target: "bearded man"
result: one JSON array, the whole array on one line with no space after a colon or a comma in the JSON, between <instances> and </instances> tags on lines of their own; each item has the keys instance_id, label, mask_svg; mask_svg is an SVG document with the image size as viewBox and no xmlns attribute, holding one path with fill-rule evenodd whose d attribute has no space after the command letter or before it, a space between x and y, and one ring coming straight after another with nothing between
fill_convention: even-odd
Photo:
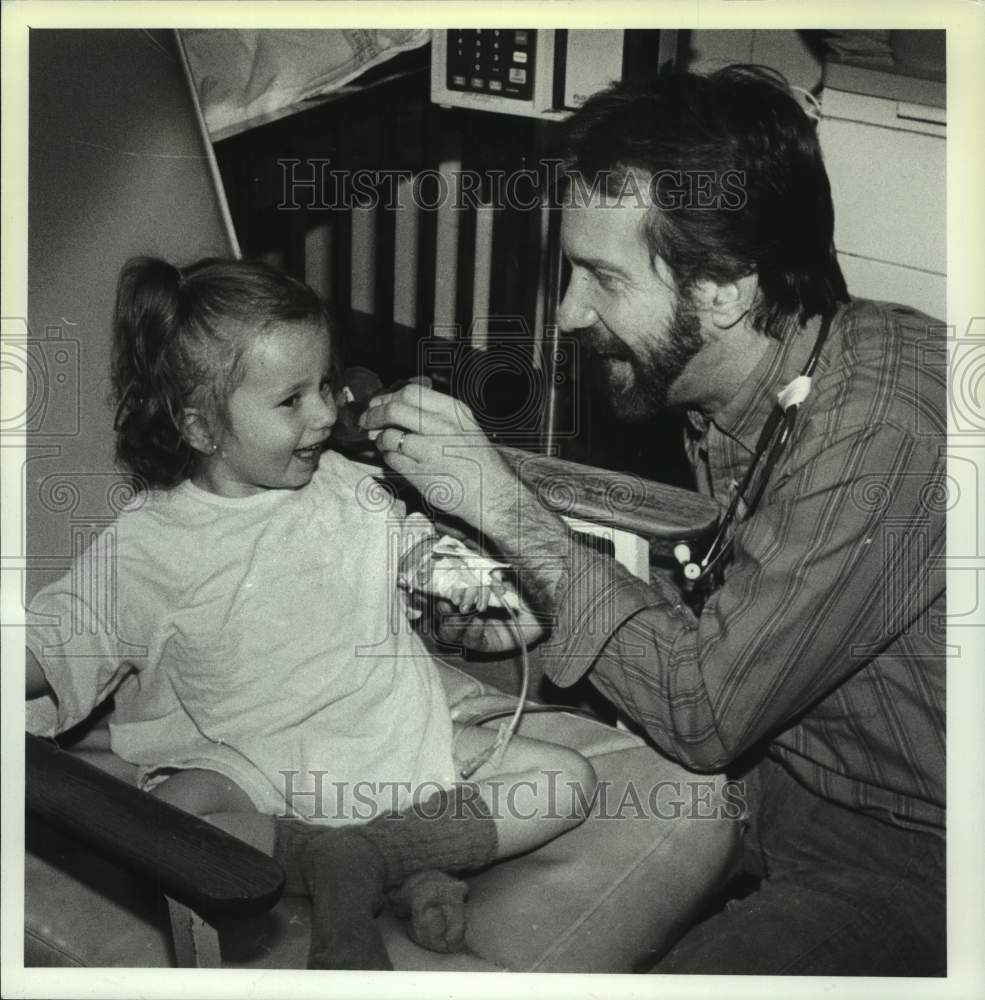
<instances>
[{"instance_id":1,"label":"bearded man","mask_svg":"<svg viewBox=\"0 0 985 1000\"><path fill-rule=\"evenodd\" d=\"M834 212L814 121L775 73L731 66L708 76L671 75L647 91L616 87L591 98L563 127L562 245L571 273L559 310L559 323L595 354L615 410L626 422L656 422L669 406L687 412L686 450L699 488L722 507L720 531L706 552L682 553L682 580L638 581L607 557L574 543L567 527L523 487L460 402L430 390L406 389L382 399L363 417L389 465L420 487L449 474L477 484L457 508L518 570L523 590L554 622L553 636L539 648L540 665L557 685L570 685L586 674L666 755L697 771L725 769L744 783L747 808L741 864L753 888L686 933L653 971L683 973L942 975L946 970L945 842L944 531L945 388L942 368L926 361L940 346L938 322L907 307L851 298L839 270L833 242Z\"/></svg>"}]
</instances>

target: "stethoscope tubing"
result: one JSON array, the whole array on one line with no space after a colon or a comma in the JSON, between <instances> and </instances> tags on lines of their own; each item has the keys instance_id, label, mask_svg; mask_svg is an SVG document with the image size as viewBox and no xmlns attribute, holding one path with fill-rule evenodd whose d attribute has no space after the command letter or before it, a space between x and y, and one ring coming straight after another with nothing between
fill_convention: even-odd
<instances>
[{"instance_id":1,"label":"stethoscope tubing","mask_svg":"<svg viewBox=\"0 0 985 1000\"><path fill-rule=\"evenodd\" d=\"M785 407L779 401L770 414L760 434L753 457L740 485L736 489L705 555L700 561L691 560L689 551L683 562L685 579L692 587L707 576L729 549L734 526L754 512L761 498L780 457L792 435L800 402L795 402ZM802 377L812 378L831 327L832 314L824 314L822 318L820 328L810 355L801 373ZM747 495L757 470L765 458L765 467L753 497L747 499ZM739 509L744 502L745 508L740 518Z\"/></svg>"}]
</instances>

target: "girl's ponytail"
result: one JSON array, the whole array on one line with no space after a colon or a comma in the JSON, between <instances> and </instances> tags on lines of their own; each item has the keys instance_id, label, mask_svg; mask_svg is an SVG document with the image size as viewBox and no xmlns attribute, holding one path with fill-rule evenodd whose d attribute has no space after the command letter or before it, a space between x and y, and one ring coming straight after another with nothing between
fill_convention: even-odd
<instances>
[{"instance_id":1,"label":"girl's ponytail","mask_svg":"<svg viewBox=\"0 0 985 1000\"><path fill-rule=\"evenodd\" d=\"M280 323L315 322L330 336L332 325L318 296L309 287L262 262L207 258L179 269L159 258L139 257L127 262L120 275L115 309L112 371L116 405L117 460L147 486L169 488L192 476L202 455L185 439L186 415L193 408L200 429L207 426L214 445L227 432L227 402L244 375L244 354L257 335Z\"/></svg>"},{"instance_id":2,"label":"girl's ponytail","mask_svg":"<svg viewBox=\"0 0 985 1000\"><path fill-rule=\"evenodd\" d=\"M158 258L144 257L129 260L119 278L114 319L113 381L117 403L115 424L118 461L152 485L171 487L187 476L196 455L181 433L185 380L179 341L182 322L182 273L171 264Z\"/></svg>"}]
</instances>

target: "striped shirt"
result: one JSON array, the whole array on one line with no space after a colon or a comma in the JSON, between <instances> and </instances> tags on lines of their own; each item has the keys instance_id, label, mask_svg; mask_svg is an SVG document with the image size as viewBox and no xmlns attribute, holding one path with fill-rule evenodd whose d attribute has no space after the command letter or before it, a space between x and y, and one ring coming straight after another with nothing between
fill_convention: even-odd
<instances>
[{"instance_id":1,"label":"striped shirt","mask_svg":"<svg viewBox=\"0 0 985 1000\"><path fill-rule=\"evenodd\" d=\"M605 556L573 547L558 591L557 628L539 656L544 670L557 684L568 686L588 671L596 687L640 724L663 752L698 770L719 770L766 740L769 750L802 784L822 797L899 825L943 830L945 801L945 508L946 369L942 326L907 307L855 300L836 314L806 401L754 514L738 526L724 581L696 616L667 580L639 581ZM799 374L813 345L817 317L799 335L772 346L727 408L708 421L693 413L686 446L700 489L724 506L749 463L779 390Z\"/></svg>"}]
</instances>

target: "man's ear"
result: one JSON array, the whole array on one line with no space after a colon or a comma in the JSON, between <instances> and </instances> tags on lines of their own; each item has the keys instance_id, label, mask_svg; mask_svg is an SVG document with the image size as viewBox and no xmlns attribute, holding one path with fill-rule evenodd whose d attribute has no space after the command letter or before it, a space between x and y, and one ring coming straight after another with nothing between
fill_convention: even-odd
<instances>
[{"instance_id":1,"label":"man's ear","mask_svg":"<svg viewBox=\"0 0 985 1000\"><path fill-rule=\"evenodd\" d=\"M753 273L729 282L719 283L712 280L700 280L695 283L693 291L693 300L700 310L706 313L712 325L718 329L725 330L734 327L750 312L758 291L758 276Z\"/></svg>"},{"instance_id":2,"label":"man's ear","mask_svg":"<svg viewBox=\"0 0 985 1000\"><path fill-rule=\"evenodd\" d=\"M186 408L182 415L182 436L195 450L205 455L213 455L217 448L217 443L210 423L206 415L197 408Z\"/></svg>"}]
</instances>

